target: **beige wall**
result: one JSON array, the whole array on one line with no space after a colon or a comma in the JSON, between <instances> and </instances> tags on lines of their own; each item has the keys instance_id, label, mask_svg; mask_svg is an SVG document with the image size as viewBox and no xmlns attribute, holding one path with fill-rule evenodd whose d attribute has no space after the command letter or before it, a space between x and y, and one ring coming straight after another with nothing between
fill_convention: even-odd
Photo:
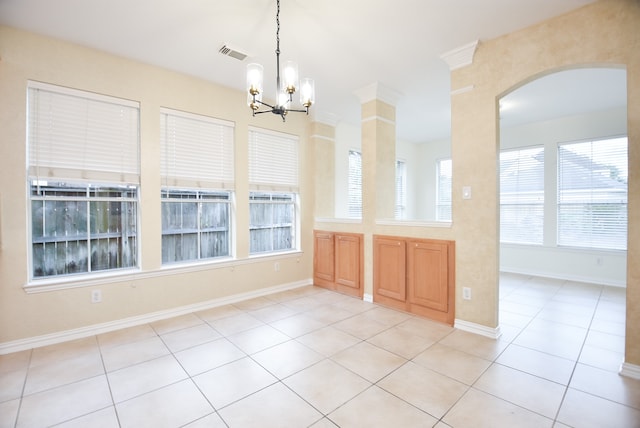
<instances>
[{"instance_id":1,"label":"beige wall","mask_svg":"<svg viewBox=\"0 0 640 428\"><path fill-rule=\"evenodd\" d=\"M497 270L498 258L497 163L499 143L497 101L501 96L538 77L566 68L601 65L626 67L628 80L629 204L629 220L627 274L627 317L626 362L640 365L640 147L640 30L640 2L633 0L607 0L590 5L568 14L521 31L480 44L472 65L452 72L452 91L474 85L470 91L452 97L453 209L457 254L457 288L469 285L474 286L474 296L481 296L482 301L464 305L457 299L457 318L490 326L497 326ZM463 185L473 185L473 199L463 201L459 196Z\"/></svg>"},{"instance_id":2,"label":"beige wall","mask_svg":"<svg viewBox=\"0 0 640 428\"><path fill-rule=\"evenodd\" d=\"M312 263L311 228L364 233L369 248L372 233L456 240L456 318L492 328L498 327L498 186L497 182L498 128L497 98L536 77L567 67L601 65L626 67L628 79L629 193L629 239L627 283L627 362L640 366L640 53L640 6L637 0L605 0L524 30L479 45L473 65L452 72L452 90L473 86L472 90L452 97L453 223L451 229L408 225L325 222L312 223L313 185L315 178L310 173L302 176L302 256L282 259L280 273L273 272L273 260L246 261L248 217L246 163L237 163L238 217L238 257L244 261L233 267L214 268L188 273L160 274L160 227L158 119L160 105L236 121L236 159L247 159L247 126L254 124L301 135L304 171L318 171L320 167L306 151L305 118L289 117L286 126L276 121L252 120L244 103L244 94L206 82L68 44L0 27L0 130L0 219L2 246L0 250L0 343L119 319L269 286L305 280L311 276ZM91 306L89 287L26 295L23 286L27 280L26 263L28 248L26 226L25 107L27 78L141 101L142 139L142 274L101 286L105 302ZM366 252L365 293L372 294L371 251ZM462 286L473 287L473 300L464 302L460 297ZM464 185L472 186L473 200L461 200L461 190ZM375 213L367 212L365 218L381 218ZM367 186L375 185L376 177L369 177Z\"/></svg>"},{"instance_id":3,"label":"beige wall","mask_svg":"<svg viewBox=\"0 0 640 428\"><path fill-rule=\"evenodd\" d=\"M289 114L286 124L270 115L252 118L243 93L183 75L81 47L0 26L0 127L2 134L0 145L0 344L57 332L134 317L282 284L299 284L312 277L312 258L313 185L310 174L301 176L302 252L277 259L281 269L275 273L273 258L248 259L248 199L247 142L249 125L300 135L301 171L308 171L311 164L307 150L307 116ZM141 106L141 202L140 206L141 252L141 271L106 283L78 283L82 287L32 294L26 293L24 287L28 280L27 263L28 251L25 125L27 80L35 80L139 101ZM237 254L238 262L222 265L205 265L191 271L161 268L161 235L159 149L159 122L160 106L211 116L235 122L236 172ZM91 289L102 289L103 303L90 304Z\"/></svg>"}]
</instances>

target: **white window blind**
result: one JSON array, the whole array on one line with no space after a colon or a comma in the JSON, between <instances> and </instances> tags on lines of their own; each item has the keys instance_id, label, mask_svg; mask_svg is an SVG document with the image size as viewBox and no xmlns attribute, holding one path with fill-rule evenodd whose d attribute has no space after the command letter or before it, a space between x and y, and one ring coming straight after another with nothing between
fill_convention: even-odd
<instances>
[{"instance_id":1,"label":"white window blind","mask_svg":"<svg viewBox=\"0 0 640 428\"><path fill-rule=\"evenodd\" d=\"M36 82L28 82L28 120L29 174L31 178L40 179L50 178L92 181L139 183L139 103L130 101Z\"/></svg>"},{"instance_id":2,"label":"white window blind","mask_svg":"<svg viewBox=\"0 0 640 428\"><path fill-rule=\"evenodd\" d=\"M625 250L627 241L627 192L628 168L627 137L578 143L560 144L558 150L558 245L605 249Z\"/></svg>"},{"instance_id":3,"label":"white window blind","mask_svg":"<svg viewBox=\"0 0 640 428\"><path fill-rule=\"evenodd\" d=\"M543 244L544 200L544 148L536 146L517 150L501 151L500 156L500 238L501 242L528 244Z\"/></svg>"},{"instance_id":4,"label":"white window blind","mask_svg":"<svg viewBox=\"0 0 640 428\"><path fill-rule=\"evenodd\" d=\"M349 150L348 169L348 214L349 218L362 218L362 157L360 152L353 150Z\"/></svg>"},{"instance_id":5,"label":"white window blind","mask_svg":"<svg viewBox=\"0 0 640 428\"><path fill-rule=\"evenodd\" d=\"M205 116L165 109L161 109L161 173L164 186L196 188L234 189L234 126L232 122L224 121Z\"/></svg>"},{"instance_id":6,"label":"white window blind","mask_svg":"<svg viewBox=\"0 0 640 428\"><path fill-rule=\"evenodd\" d=\"M396 160L396 196L395 219L406 219L406 186L407 178L406 163L401 160Z\"/></svg>"},{"instance_id":7,"label":"white window blind","mask_svg":"<svg viewBox=\"0 0 640 428\"><path fill-rule=\"evenodd\" d=\"M436 219L439 221L451 221L452 217L452 202L451 198L452 190L452 159L441 159L437 161L437 176Z\"/></svg>"},{"instance_id":8,"label":"white window blind","mask_svg":"<svg viewBox=\"0 0 640 428\"><path fill-rule=\"evenodd\" d=\"M299 184L299 155L298 138L294 136L255 128L249 130L249 182L251 190L270 191L298 192Z\"/></svg>"}]
</instances>

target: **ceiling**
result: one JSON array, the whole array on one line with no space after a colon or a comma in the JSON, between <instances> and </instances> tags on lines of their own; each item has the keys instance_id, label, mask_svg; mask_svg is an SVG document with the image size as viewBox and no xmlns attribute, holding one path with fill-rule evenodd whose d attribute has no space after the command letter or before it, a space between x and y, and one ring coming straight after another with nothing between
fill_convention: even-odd
<instances>
[{"instance_id":1,"label":"ceiling","mask_svg":"<svg viewBox=\"0 0 640 428\"><path fill-rule=\"evenodd\" d=\"M299 65L301 77L313 77L316 83L316 103L311 109L320 115L334 115L336 120L358 124L360 119L360 103L354 92L373 83L378 83L400 93L396 111L398 139L410 142L423 142L447 138L450 133L450 89L449 68L441 58L442 54L477 40L481 42L531 25L590 3L595 0L347 0L281 0L280 25L281 60L295 59ZM265 97L275 91L276 0L270 0L133 0L0 0L0 23L76 43L205 79L223 85L244 90L246 63L259 62L265 66ZM248 58L242 61L217 53L224 44L248 54ZM256 121L279 120L271 115L259 116Z\"/></svg>"}]
</instances>

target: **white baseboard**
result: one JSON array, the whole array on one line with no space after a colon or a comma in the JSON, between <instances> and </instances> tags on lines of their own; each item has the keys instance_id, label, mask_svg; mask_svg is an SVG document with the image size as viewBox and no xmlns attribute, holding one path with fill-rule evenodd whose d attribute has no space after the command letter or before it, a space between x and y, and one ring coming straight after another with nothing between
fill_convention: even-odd
<instances>
[{"instance_id":1,"label":"white baseboard","mask_svg":"<svg viewBox=\"0 0 640 428\"><path fill-rule=\"evenodd\" d=\"M373 296L372 294L364 293L363 296L363 301L370 303L373 303Z\"/></svg>"},{"instance_id":2,"label":"white baseboard","mask_svg":"<svg viewBox=\"0 0 640 428\"><path fill-rule=\"evenodd\" d=\"M483 325L462 320L456 318L454 322L454 327L461 330L476 334L487 337L493 339L498 339L502 334L499 326L495 328L491 328Z\"/></svg>"},{"instance_id":3,"label":"white baseboard","mask_svg":"<svg viewBox=\"0 0 640 428\"><path fill-rule=\"evenodd\" d=\"M619 372L620 375L634 379L640 380L640 366L624 362L621 366Z\"/></svg>"},{"instance_id":4,"label":"white baseboard","mask_svg":"<svg viewBox=\"0 0 640 428\"><path fill-rule=\"evenodd\" d=\"M539 269L522 269L500 266L500 272L517 274L529 276L547 278L568 281L585 283L590 284L603 285L615 287L626 288L626 282L603 278L593 278L595 277L577 275L543 271Z\"/></svg>"},{"instance_id":5,"label":"white baseboard","mask_svg":"<svg viewBox=\"0 0 640 428\"><path fill-rule=\"evenodd\" d=\"M0 355L21 351L101 334L125 328L132 327L208 309L249 299L268 295L313 284L312 278L295 282L242 293L170 309L127 318L49 334L0 343Z\"/></svg>"}]
</instances>

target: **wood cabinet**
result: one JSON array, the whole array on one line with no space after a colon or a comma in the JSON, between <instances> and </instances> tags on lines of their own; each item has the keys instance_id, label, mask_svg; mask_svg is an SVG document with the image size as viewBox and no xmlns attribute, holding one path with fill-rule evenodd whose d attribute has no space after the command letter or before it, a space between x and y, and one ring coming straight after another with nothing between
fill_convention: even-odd
<instances>
[{"instance_id":1,"label":"wood cabinet","mask_svg":"<svg viewBox=\"0 0 640 428\"><path fill-rule=\"evenodd\" d=\"M383 236L374 236L374 301L394 308L403 310L453 325L454 319L455 277L455 246L453 241L433 240Z\"/></svg>"},{"instance_id":2,"label":"wood cabinet","mask_svg":"<svg viewBox=\"0 0 640 428\"><path fill-rule=\"evenodd\" d=\"M363 238L361 234L342 233L321 231L314 231L314 284L320 286L352 296L362 297L363 293L362 281L363 277Z\"/></svg>"}]
</instances>

